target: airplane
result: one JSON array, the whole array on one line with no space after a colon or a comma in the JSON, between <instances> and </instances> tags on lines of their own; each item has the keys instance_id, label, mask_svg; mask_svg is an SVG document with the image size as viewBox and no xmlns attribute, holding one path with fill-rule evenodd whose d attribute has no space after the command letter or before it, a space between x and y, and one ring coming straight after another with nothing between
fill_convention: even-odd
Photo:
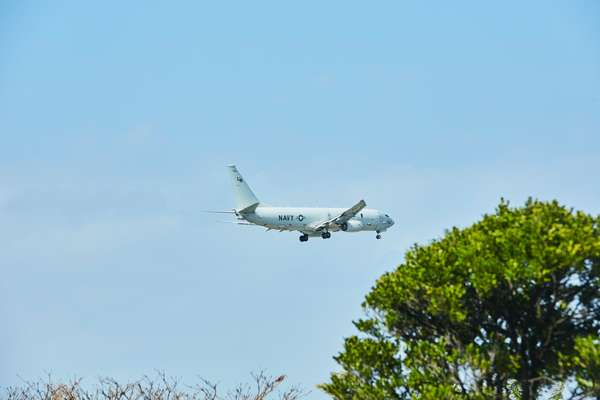
<instances>
[{"instance_id":1,"label":"airplane","mask_svg":"<svg viewBox=\"0 0 600 400\"><path fill-rule=\"evenodd\" d=\"M234 164L227 167L233 183L235 196L236 207L231 211L213 211L219 213L234 213L238 219L237 225L256 225L265 227L269 230L288 231L297 231L303 234L299 238L300 242L306 242L311 237L321 237L326 240L331 237L331 233L340 231L349 232L374 231L377 239L381 239L381 233L384 232L395 223L389 215L374 209L368 209L363 199L348 209L338 208L290 207L272 207L260 202Z\"/></svg>"}]
</instances>

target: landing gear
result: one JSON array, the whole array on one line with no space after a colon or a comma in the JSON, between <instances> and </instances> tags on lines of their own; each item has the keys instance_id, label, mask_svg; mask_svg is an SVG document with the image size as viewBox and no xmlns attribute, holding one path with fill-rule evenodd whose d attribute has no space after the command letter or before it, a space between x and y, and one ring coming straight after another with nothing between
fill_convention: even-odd
<instances>
[{"instance_id":1,"label":"landing gear","mask_svg":"<svg viewBox=\"0 0 600 400\"><path fill-rule=\"evenodd\" d=\"M381 239L382 235L381 237L380 231L376 231L377 235L376 234L376 239L379 239L377 240Z\"/></svg>"},{"instance_id":2,"label":"landing gear","mask_svg":"<svg viewBox=\"0 0 600 400\"><path fill-rule=\"evenodd\" d=\"M299 237L300 242L304 242L308 241L308 237L309 238L307 234L304 234Z\"/></svg>"},{"instance_id":3,"label":"landing gear","mask_svg":"<svg viewBox=\"0 0 600 400\"><path fill-rule=\"evenodd\" d=\"M329 232L323 232L322 235L321 235L323 239L327 239L331 237L331 233Z\"/></svg>"}]
</instances>

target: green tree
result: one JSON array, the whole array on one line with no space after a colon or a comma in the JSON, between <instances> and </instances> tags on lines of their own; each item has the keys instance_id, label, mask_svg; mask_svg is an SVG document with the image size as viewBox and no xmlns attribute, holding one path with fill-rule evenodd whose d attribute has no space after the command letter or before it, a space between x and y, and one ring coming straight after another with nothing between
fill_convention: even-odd
<instances>
[{"instance_id":1,"label":"green tree","mask_svg":"<svg viewBox=\"0 0 600 400\"><path fill-rule=\"evenodd\" d=\"M465 229L454 228L439 239L426 246L415 245L406 253L404 262L394 271L383 275L365 299L366 318L354 323L362 334L346 339L344 349L335 359L342 367L342 372L332 374L330 382L321 385L322 389L337 399L494 399L517 398L526 400L538 398L542 391L573 379L578 384L598 388L598 357L588 356L593 348L597 353L600 327L600 219L568 209L556 202L542 202L529 199L523 207L512 208L503 199L493 215L484 215L482 220Z\"/></svg>"}]
</instances>

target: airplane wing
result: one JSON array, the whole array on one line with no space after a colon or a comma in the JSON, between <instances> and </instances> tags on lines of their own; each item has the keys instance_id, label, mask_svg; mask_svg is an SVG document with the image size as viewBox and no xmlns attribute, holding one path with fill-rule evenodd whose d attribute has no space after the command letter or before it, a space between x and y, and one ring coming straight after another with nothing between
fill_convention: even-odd
<instances>
[{"instance_id":1,"label":"airplane wing","mask_svg":"<svg viewBox=\"0 0 600 400\"><path fill-rule=\"evenodd\" d=\"M319 231L335 227L338 227L352 218L358 214L362 209L366 207L366 203L364 200L360 200L357 204L345 211L339 215L326 221L321 222L317 222L313 227L314 231Z\"/></svg>"}]
</instances>

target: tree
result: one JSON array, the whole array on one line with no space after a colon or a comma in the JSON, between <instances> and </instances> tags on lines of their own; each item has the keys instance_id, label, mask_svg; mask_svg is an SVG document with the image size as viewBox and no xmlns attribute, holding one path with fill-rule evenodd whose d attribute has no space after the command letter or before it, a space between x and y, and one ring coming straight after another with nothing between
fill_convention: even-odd
<instances>
[{"instance_id":1,"label":"tree","mask_svg":"<svg viewBox=\"0 0 600 400\"><path fill-rule=\"evenodd\" d=\"M332 374L330 382L321 385L322 389L337 399L405 399L409 398L436 399L493 399L518 398L528 400L537 398L544 390L572 379L580 387L584 384L598 389L598 358L589 357L585 346L597 345L600 328L600 219L564 207L556 202L542 202L529 199L523 207L513 208L503 199L493 215L484 215L482 220L467 228L447 231L444 237L425 246L414 245L406 254L404 262L394 271L382 275L363 303L367 316L354 324L361 334L346 339L343 351L335 358L343 372ZM585 364L594 368L592 373L585 372Z\"/></svg>"},{"instance_id":2,"label":"tree","mask_svg":"<svg viewBox=\"0 0 600 400\"><path fill-rule=\"evenodd\" d=\"M199 379L199 383L193 386L182 385L178 378L168 377L162 372L158 372L156 377L144 377L138 381L123 383L111 378L101 378L95 387L87 388L82 385L82 379L75 379L69 382L63 383L53 381L49 375L47 381L39 381L25 382L20 386L9 387L0 392L0 399L13 400L264 400L271 399L285 379L284 374L276 378L268 376L262 372L252 375L253 381L252 385L241 384L223 395L216 385L204 379ZM308 393L297 387L291 387L285 390L278 392L280 400L299 400Z\"/></svg>"}]
</instances>

